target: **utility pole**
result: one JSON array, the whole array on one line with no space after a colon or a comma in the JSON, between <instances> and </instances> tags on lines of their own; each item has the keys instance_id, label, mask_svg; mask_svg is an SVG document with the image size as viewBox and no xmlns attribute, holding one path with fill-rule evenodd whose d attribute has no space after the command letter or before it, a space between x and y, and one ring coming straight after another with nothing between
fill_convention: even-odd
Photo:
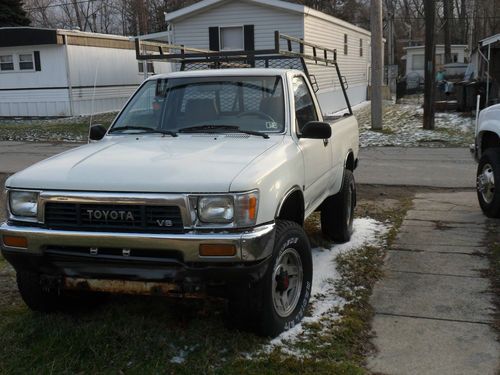
<instances>
[{"instance_id":1,"label":"utility pole","mask_svg":"<svg viewBox=\"0 0 500 375\"><path fill-rule=\"evenodd\" d=\"M429 130L433 130L435 126L434 106L435 86L435 51L434 36L435 14L435 0L424 0L425 22L425 68L424 103L424 119L423 128Z\"/></svg>"},{"instance_id":2,"label":"utility pole","mask_svg":"<svg viewBox=\"0 0 500 375\"><path fill-rule=\"evenodd\" d=\"M371 128L374 130L382 130L383 111L382 94L383 72L383 25L382 4L381 0L371 0L371 50L372 64L371 87Z\"/></svg>"}]
</instances>

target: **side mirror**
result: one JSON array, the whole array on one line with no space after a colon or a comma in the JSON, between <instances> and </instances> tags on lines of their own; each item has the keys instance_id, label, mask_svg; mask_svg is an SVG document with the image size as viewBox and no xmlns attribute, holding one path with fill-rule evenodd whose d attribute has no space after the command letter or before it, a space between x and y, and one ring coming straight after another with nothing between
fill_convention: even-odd
<instances>
[{"instance_id":1,"label":"side mirror","mask_svg":"<svg viewBox=\"0 0 500 375\"><path fill-rule=\"evenodd\" d=\"M105 135L107 131L107 130L103 125L97 124L92 126L91 126L90 130L89 139L93 141L98 141L102 139Z\"/></svg>"},{"instance_id":2,"label":"side mirror","mask_svg":"<svg viewBox=\"0 0 500 375\"><path fill-rule=\"evenodd\" d=\"M301 133L300 138L315 139L330 139L332 135L332 130L330 124L323 122L316 121L312 121L305 124L303 128Z\"/></svg>"}]
</instances>

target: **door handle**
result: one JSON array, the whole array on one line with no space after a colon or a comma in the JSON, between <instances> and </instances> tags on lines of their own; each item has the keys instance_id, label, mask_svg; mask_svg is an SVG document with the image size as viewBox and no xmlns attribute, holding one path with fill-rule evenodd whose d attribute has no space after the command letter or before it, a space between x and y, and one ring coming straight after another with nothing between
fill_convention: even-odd
<instances>
[{"instance_id":1,"label":"door handle","mask_svg":"<svg viewBox=\"0 0 500 375\"><path fill-rule=\"evenodd\" d=\"M328 139L324 139L323 142L324 143L324 147L327 147L329 143L329 140Z\"/></svg>"}]
</instances>

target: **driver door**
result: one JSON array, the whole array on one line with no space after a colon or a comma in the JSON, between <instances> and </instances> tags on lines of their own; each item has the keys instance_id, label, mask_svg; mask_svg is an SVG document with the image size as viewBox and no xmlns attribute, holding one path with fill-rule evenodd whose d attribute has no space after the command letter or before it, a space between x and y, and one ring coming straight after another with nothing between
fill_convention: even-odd
<instances>
[{"instance_id":1,"label":"driver door","mask_svg":"<svg viewBox=\"0 0 500 375\"><path fill-rule=\"evenodd\" d=\"M303 76L294 76L292 79L294 98L295 120L295 124L298 137L298 144L303 156L305 170L304 173L304 184L305 188L304 192L306 204L306 211L309 205L316 205L322 202L328 189L324 188L331 183L332 159L332 152L330 140L324 140L300 138L301 131L307 122L314 121L319 121L318 110L314 100L309 86Z\"/></svg>"}]
</instances>

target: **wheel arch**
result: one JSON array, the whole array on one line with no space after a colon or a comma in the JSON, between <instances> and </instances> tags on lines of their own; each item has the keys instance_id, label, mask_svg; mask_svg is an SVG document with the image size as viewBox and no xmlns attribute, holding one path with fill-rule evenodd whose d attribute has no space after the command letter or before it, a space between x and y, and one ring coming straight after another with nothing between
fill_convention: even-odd
<instances>
[{"instance_id":1,"label":"wheel arch","mask_svg":"<svg viewBox=\"0 0 500 375\"><path fill-rule=\"evenodd\" d=\"M349 149L345 158L344 163L344 170L349 170L353 173L356 167L356 159L355 161L354 153L352 149Z\"/></svg>"},{"instance_id":2,"label":"wheel arch","mask_svg":"<svg viewBox=\"0 0 500 375\"><path fill-rule=\"evenodd\" d=\"M479 143L480 149L480 153L483 154L487 149L495 147L500 147L500 136L496 132L489 130L485 130L480 132L479 137L480 142Z\"/></svg>"},{"instance_id":3,"label":"wheel arch","mask_svg":"<svg viewBox=\"0 0 500 375\"><path fill-rule=\"evenodd\" d=\"M292 221L302 226L304 224L305 208L305 203L303 192L299 186L295 186L290 189L286 193L281 200L277 208L275 217L276 219L287 220Z\"/></svg>"}]
</instances>

